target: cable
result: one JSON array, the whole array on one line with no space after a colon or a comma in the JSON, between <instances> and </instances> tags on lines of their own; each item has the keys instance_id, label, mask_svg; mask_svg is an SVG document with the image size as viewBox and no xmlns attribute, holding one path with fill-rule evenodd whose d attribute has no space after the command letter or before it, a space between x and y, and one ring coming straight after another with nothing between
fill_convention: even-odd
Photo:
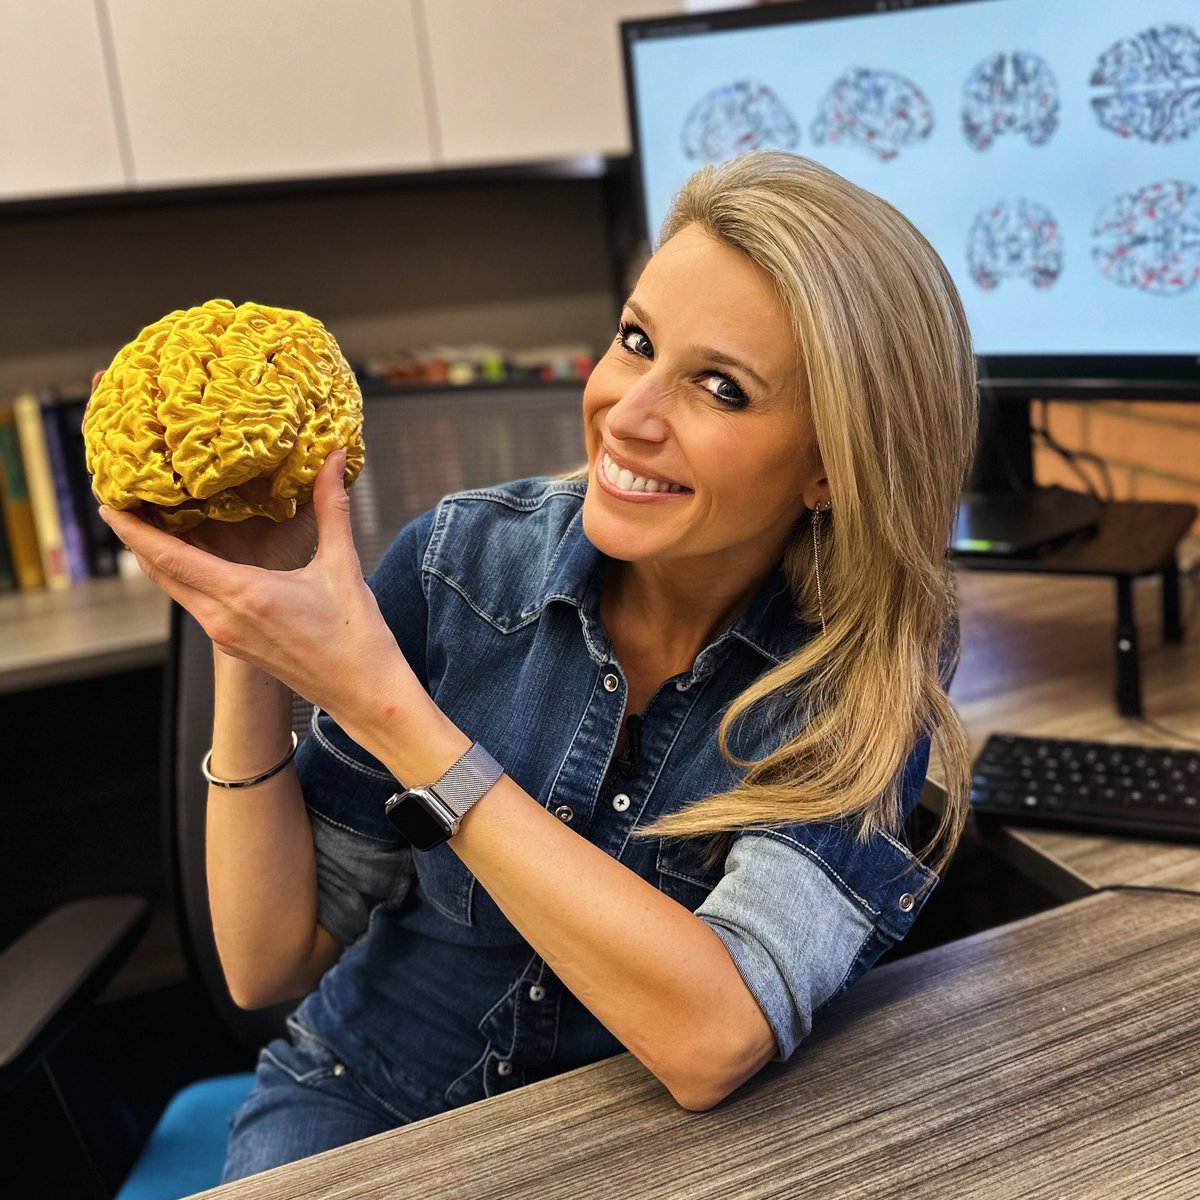
<instances>
[{"instance_id":1,"label":"cable","mask_svg":"<svg viewBox=\"0 0 1200 1200\"><path fill-rule=\"evenodd\" d=\"M1187 895L1200 897L1200 890L1156 885L1116 884L1109 884L1094 888L1095 893L1110 891L1137 891Z\"/></svg>"},{"instance_id":2,"label":"cable","mask_svg":"<svg viewBox=\"0 0 1200 1200\"><path fill-rule=\"evenodd\" d=\"M1094 483L1082 470L1077 464L1075 460L1077 456L1059 446L1052 443L1043 430L1035 428L1031 431L1047 442L1050 448L1054 450L1065 461L1067 466L1082 483L1087 493L1093 497L1099 502L1104 502Z\"/></svg>"},{"instance_id":3,"label":"cable","mask_svg":"<svg viewBox=\"0 0 1200 1200\"><path fill-rule=\"evenodd\" d=\"M1200 738L1171 728L1151 718L1143 717L1131 718L1136 722L1146 726L1161 734L1184 741L1191 745L1200 746Z\"/></svg>"},{"instance_id":4,"label":"cable","mask_svg":"<svg viewBox=\"0 0 1200 1200\"><path fill-rule=\"evenodd\" d=\"M1101 498L1094 484L1083 472L1076 462L1078 459L1094 463L1100 471L1106 495L1104 499L1108 502L1115 500L1114 491L1107 464L1103 459L1091 452L1079 450L1072 451L1057 441L1050 433L1048 427L1048 400L1038 400L1041 407L1041 425L1035 424L1031 421L1031 431L1046 442L1048 447L1057 453L1083 483L1087 492L1099 501Z\"/></svg>"},{"instance_id":5,"label":"cable","mask_svg":"<svg viewBox=\"0 0 1200 1200\"><path fill-rule=\"evenodd\" d=\"M1092 452L1084 450L1070 450L1058 443L1049 432L1048 423L1048 402L1042 400L1042 427L1038 430L1051 447L1068 458L1072 456L1095 464L1099 470L1103 479L1108 502L1112 502L1115 498L1115 493L1108 467L1107 461Z\"/></svg>"}]
</instances>

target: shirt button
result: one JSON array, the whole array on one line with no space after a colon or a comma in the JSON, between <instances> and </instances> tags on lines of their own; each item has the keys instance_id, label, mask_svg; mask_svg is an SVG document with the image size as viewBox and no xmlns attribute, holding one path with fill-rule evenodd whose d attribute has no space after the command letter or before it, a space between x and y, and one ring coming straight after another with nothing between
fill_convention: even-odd
<instances>
[{"instance_id":1,"label":"shirt button","mask_svg":"<svg viewBox=\"0 0 1200 1200\"><path fill-rule=\"evenodd\" d=\"M910 912L914 906L915 899L912 894L906 893L898 899L898 906L902 912Z\"/></svg>"},{"instance_id":2,"label":"shirt button","mask_svg":"<svg viewBox=\"0 0 1200 1200\"><path fill-rule=\"evenodd\" d=\"M565 823L569 823L572 819L574 814L572 808L566 805L560 805L555 811L555 816Z\"/></svg>"},{"instance_id":3,"label":"shirt button","mask_svg":"<svg viewBox=\"0 0 1200 1200\"><path fill-rule=\"evenodd\" d=\"M545 998L546 990L542 985L534 984L529 989L528 995L530 1000L535 1002L539 1002Z\"/></svg>"},{"instance_id":4,"label":"shirt button","mask_svg":"<svg viewBox=\"0 0 1200 1200\"><path fill-rule=\"evenodd\" d=\"M611 693L617 690L619 686L619 680L617 676L610 672L603 677L602 683L604 688L607 692Z\"/></svg>"},{"instance_id":5,"label":"shirt button","mask_svg":"<svg viewBox=\"0 0 1200 1200\"><path fill-rule=\"evenodd\" d=\"M675 685L677 692L684 692L688 691L691 685L690 681L686 680L678 680Z\"/></svg>"},{"instance_id":6,"label":"shirt button","mask_svg":"<svg viewBox=\"0 0 1200 1200\"><path fill-rule=\"evenodd\" d=\"M509 1076L512 1072L512 1066L511 1062L502 1060L498 1062L496 1068L499 1075L504 1076Z\"/></svg>"},{"instance_id":7,"label":"shirt button","mask_svg":"<svg viewBox=\"0 0 1200 1200\"><path fill-rule=\"evenodd\" d=\"M624 812L630 807L630 797L626 794L622 793L615 796L612 801L612 805L615 810L619 812Z\"/></svg>"}]
</instances>

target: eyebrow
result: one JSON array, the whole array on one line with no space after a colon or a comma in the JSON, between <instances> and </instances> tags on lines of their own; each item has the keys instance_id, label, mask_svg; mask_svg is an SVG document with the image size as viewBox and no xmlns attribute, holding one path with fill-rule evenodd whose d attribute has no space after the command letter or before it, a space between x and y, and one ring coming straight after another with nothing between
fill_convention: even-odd
<instances>
[{"instance_id":1,"label":"eyebrow","mask_svg":"<svg viewBox=\"0 0 1200 1200\"><path fill-rule=\"evenodd\" d=\"M693 344L688 348L692 353L719 364L739 368L752 378L765 390L770 391L771 387L766 380L743 361L735 357L714 349ZM644 324L653 325L649 315L630 297L625 303Z\"/></svg>"}]
</instances>

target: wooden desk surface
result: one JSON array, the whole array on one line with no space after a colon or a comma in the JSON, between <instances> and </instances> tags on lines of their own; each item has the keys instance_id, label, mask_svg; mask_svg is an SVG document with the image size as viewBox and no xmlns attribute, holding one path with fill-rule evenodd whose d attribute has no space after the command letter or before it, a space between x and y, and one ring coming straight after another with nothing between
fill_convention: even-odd
<instances>
[{"instance_id":1,"label":"wooden desk surface","mask_svg":"<svg viewBox=\"0 0 1200 1200\"><path fill-rule=\"evenodd\" d=\"M170 602L166 596L140 574L130 577L113 577L89 580L62 591L37 590L0 596L0 694L164 662L168 643Z\"/></svg>"},{"instance_id":2,"label":"wooden desk surface","mask_svg":"<svg viewBox=\"0 0 1200 1200\"><path fill-rule=\"evenodd\" d=\"M1194 1081L1200 1050L1200 898L1158 894L1104 893L879 967L833 1006L789 1064L771 1064L710 1113L683 1111L633 1057L627 1054L202 1194L220 1200L350 1200L354 1197L572 1200L667 1197L677 1200L809 1197L926 1200L1143 1197L1192 1200L1200 1193L1200 1092Z\"/></svg>"},{"instance_id":3,"label":"wooden desk surface","mask_svg":"<svg viewBox=\"0 0 1200 1200\"><path fill-rule=\"evenodd\" d=\"M1112 641L1115 618L1114 585L1106 579L1022 575L961 570L957 572L964 638L963 656L950 691L977 753L992 731L1181 746L1189 744L1136 719L1120 717L1114 703ZM1072 897L1107 883L1143 883L1200 889L1200 846L1113 837L1095 837L1010 826L987 839L1011 860L1061 896ZM1142 666L1142 684L1146 716L1194 739L1200 739L1200 611L1186 583L1181 592L1186 634L1182 645L1163 644L1158 580L1142 579L1134 583ZM1184 565L1194 561L1200 544L1192 538L1180 558ZM939 778L936 761L930 777Z\"/></svg>"}]
</instances>

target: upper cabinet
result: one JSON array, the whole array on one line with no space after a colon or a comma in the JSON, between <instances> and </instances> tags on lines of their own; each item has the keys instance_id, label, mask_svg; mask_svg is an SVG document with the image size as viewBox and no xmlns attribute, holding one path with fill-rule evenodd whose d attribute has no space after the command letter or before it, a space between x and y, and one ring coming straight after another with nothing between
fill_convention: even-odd
<instances>
[{"instance_id":1,"label":"upper cabinet","mask_svg":"<svg viewBox=\"0 0 1200 1200\"><path fill-rule=\"evenodd\" d=\"M0 0L0 41L6 60L0 83L0 199L389 173L629 153L629 144L619 31L620 20L680 12L680 0L204 0Z\"/></svg>"},{"instance_id":2,"label":"upper cabinet","mask_svg":"<svg viewBox=\"0 0 1200 1200\"><path fill-rule=\"evenodd\" d=\"M430 169L433 159L413 0L252 0L109 0L115 55L129 131L136 184L140 188Z\"/></svg>"},{"instance_id":3,"label":"upper cabinet","mask_svg":"<svg viewBox=\"0 0 1200 1200\"><path fill-rule=\"evenodd\" d=\"M440 140L440 161L447 166L536 161L595 153L622 155L630 152L619 29L621 19L669 15L682 9L678 0L427 0L421 5L427 29L435 111Z\"/></svg>"},{"instance_id":4,"label":"upper cabinet","mask_svg":"<svg viewBox=\"0 0 1200 1200\"><path fill-rule=\"evenodd\" d=\"M0 43L5 57L0 77L0 198L10 200L66 194L122 190L126 184L94 0L0 0Z\"/></svg>"}]
</instances>

